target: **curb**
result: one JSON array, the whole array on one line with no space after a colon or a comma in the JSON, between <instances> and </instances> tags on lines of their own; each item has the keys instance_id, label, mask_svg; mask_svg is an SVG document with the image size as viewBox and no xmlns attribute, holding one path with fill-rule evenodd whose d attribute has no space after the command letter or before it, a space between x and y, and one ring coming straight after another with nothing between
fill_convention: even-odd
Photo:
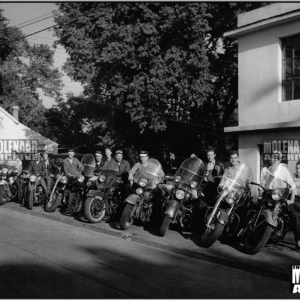
<instances>
[{"instance_id":1,"label":"curb","mask_svg":"<svg viewBox=\"0 0 300 300\"><path fill-rule=\"evenodd\" d=\"M129 233L125 231L118 232L104 228L95 227L93 223L83 223L78 221L73 218L67 219L68 220L62 219L50 214L43 214L28 210L25 210L19 207L9 207L2 206L1 208L20 212L26 214L32 215L38 217L56 221L77 227L88 229L92 231L124 239L124 240L134 242L168 251L178 254L213 263L225 266L236 269L242 270L250 273L262 275L270 278L277 279L284 281L289 282L289 275L286 273L265 267L261 267L256 264L254 266L247 264L242 261L238 259L225 257L215 256L217 255L207 252L206 254L189 250L179 247L172 246L157 242L145 237Z\"/></svg>"}]
</instances>

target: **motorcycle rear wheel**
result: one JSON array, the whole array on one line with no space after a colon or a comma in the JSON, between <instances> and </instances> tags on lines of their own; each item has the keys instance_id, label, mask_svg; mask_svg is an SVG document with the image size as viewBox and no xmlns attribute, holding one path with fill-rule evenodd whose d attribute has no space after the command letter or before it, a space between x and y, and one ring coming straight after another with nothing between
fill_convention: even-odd
<instances>
[{"instance_id":1,"label":"motorcycle rear wheel","mask_svg":"<svg viewBox=\"0 0 300 300\"><path fill-rule=\"evenodd\" d=\"M160 236L163 236L161 237L165 236L166 233L168 229L172 219L168 216L165 216L163 220L162 224L160 228Z\"/></svg>"},{"instance_id":2,"label":"motorcycle rear wheel","mask_svg":"<svg viewBox=\"0 0 300 300\"><path fill-rule=\"evenodd\" d=\"M214 244L219 238L221 235L223 231L225 226L217 221L216 219L213 223L212 221L213 228L207 228L203 236L202 237L202 241L201 239L202 245L203 247L208 248Z\"/></svg>"},{"instance_id":3,"label":"motorcycle rear wheel","mask_svg":"<svg viewBox=\"0 0 300 300\"><path fill-rule=\"evenodd\" d=\"M131 216L133 210L136 205L135 203L135 205L128 203L126 203L126 205L122 214L120 221L120 226L123 230L127 230L131 226L133 222L133 218Z\"/></svg>"},{"instance_id":4,"label":"motorcycle rear wheel","mask_svg":"<svg viewBox=\"0 0 300 300\"><path fill-rule=\"evenodd\" d=\"M28 209L31 210L33 209L33 204L34 190L31 190L29 194L28 203Z\"/></svg>"},{"instance_id":5,"label":"motorcycle rear wheel","mask_svg":"<svg viewBox=\"0 0 300 300\"><path fill-rule=\"evenodd\" d=\"M105 214L105 199L100 199L96 197L88 197L86 201L85 200L84 209L85 217L92 223L98 223L104 218ZM102 209L101 211L101 207L102 205ZM100 206L100 211L99 209Z\"/></svg>"},{"instance_id":6,"label":"motorcycle rear wheel","mask_svg":"<svg viewBox=\"0 0 300 300\"><path fill-rule=\"evenodd\" d=\"M257 227L254 231L250 232L249 230L245 232L244 237L244 248L246 252L246 253L254 255L255 254L259 252L266 244L270 237L273 230L273 229L270 225L265 222L261 225Z\"/></svg>"},{"instance_id":7,"label":"motorcycle rear wheel","mask_svg":"<svg viewBox=\"0 0 300 300\"><path fill-rule=\"evenodd\" d=\"M62 196L61 194L54 194L53 198L49 200L46 204L44 209L45 209L46 212L54 212L58 206L61 202Z\"/></svg>"},{"instance_id":8,"label":"motorcycle rear wheel","mask_svg":"<svg viewBox=\"0 0 300 300\"><path fill-rule=\"evenodd\" d=\"M68 209L71 216L78 214L82 210L83 204L83 200L79 193L70 193L70 195L68 201Z\"/></svg>"}]
</instances>

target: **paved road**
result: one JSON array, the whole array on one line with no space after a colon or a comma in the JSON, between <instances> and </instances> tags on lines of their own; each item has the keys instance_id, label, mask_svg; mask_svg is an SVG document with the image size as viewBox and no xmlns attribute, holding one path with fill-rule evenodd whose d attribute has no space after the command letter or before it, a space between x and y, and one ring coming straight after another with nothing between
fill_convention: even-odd
<instances>
[{"instance_id":1,"label":"paved road","mask_svg":"<svg viewBox=\"0 0 300 300\"><path fill-rule=\"evenodd\" d=\"M288 282L228 267L145 245L131 242L121 238L100 233L32 215L6 209L0 209L0 266L0 298L58 298L129 298L133 297L144 298L237 298L270 298L277 297L284 298L291 297Z\"/></svg>"}]
</instances>

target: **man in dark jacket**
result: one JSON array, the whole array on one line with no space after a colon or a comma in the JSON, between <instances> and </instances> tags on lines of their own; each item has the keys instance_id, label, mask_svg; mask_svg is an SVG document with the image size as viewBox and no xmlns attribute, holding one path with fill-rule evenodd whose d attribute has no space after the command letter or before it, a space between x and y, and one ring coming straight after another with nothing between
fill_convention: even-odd
<instances>
[{"instance_id":1,"label":"man in dark jacket","mask_svg":"<svg viewBox=\"0 0 300 300\"><path fill-rule=\"evenodd\" d=\"M48 190L45 182L43 178L44 175L45 177L46 172L45 165L41 159L40 153L36 153L34 156L34 161L31 161L28 170L30 175L36 175L37 177L35 183L35 189L40 183L45 192L46 198L48 198ZM21 206L24 206L24 197L22 200Z\"/></svg>"},{"instance_id":2,"label":"man in dark jacket","mask_svg":"<svg viewBox=\"0 0 300 300\"><path fill-rule=\"evenodd\" d=\"M207 154L207 162L205 162L206 171L206 175L204 179L204 183L205 183L203 192L205 196L205 201L209 202L214 199L217 195L217 188L219 184L221 177L224 173L224 166L222 162L218 161L215 159L216 155L215 150L212 148L208 148L206 152ZM198 157L194 154L192 154L191 157Z\"/></svg>"},{"instance_id":3,"label":"man in dark jacket","mask_svg":"<svg viewBox=\"0 0 300 300\"><path fill-rule=\"evenodd\" d=\"M47 152L44 152L43 155L43 161L44 167L46 171L44 177L43 177L47 184L47 189L50 194L51 189L51 185L52 181L51 176L50 178L51 168L52 168L49 161L49 157Z\"/></svg>"},{"instance_id":4,"label":"man in dark jacket","mask_svg":"<svg viewBox=\"0 0 300 300\"><path fill-rule=\"evenodd\" d=\"M195 208L195 215L194 219L193 226L196 231L204 226L205 222L205 215L207 208L207 204L203 203L204 201L208 204L212 205L214 202L217 195L217 188L219 184L221 177L224 173L224 167L223 163L218 161L215 159L216 155L214 148L209 148L206 150L207 158L207 162L205 162L206 171L206 175L204 179L204 186L203 193L205 197L203 202L199 199ZM194 154L192 154L191 157L198 157Z\"/></svg>"},{"instance_id":5,"label":"man in dark jacket","mask_svg":"<svg viewBox=\"0 0 300 300\"><path fill-rule=\"evenodd\" d=\"M123 151L121 150L117 150L115 153L115 155L116 161L119 167L119 172L118 176L122 178L123 181L127 181L128 179L128 173L130 169L130 165L128 161L124 159L123 158Z\"/></svg>"},{"instance_id":6,"label":"man in dark jacket","mask_svg":"<svg viewBox=\"0 0 300 300\"><path fill-rule=\"evenodd\" d=\"M103 154L101 151L96 151L95 154L96 161L96 165L94 173L99 174L99 173L103 168L104 163Z\"/></svg>"},{"instance_id":7,"label":"man in dark jacket","mask_svg":"<svg viewBox=\"0 0 300 300\"><path fill-rule=\"evenodd\" d=\"M68 152L69 157L67 158L63 161L64 171L66 175L71 176L76 176L84 170L83 166L79 161L78 159L74 157L75 151L72 149L71 148Z\"/></svg>"}]
</instances>

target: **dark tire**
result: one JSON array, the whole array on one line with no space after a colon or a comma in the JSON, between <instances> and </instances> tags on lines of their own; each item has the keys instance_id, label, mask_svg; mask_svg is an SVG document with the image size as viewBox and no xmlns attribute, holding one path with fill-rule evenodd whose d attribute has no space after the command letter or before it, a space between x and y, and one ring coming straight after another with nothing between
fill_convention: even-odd
<instances>
[{"instance_id":1,"label":"dark tire","mask_svg":"<svg viewBox=\"0 0 300 300\"><path fill-rule=\"evenodd\" d=\"M270 237L273 230L273 229L270 225L265 222L259 226L253 231L247 231L244 236L244 245L245 251L249 254L253 254L251 255L258 253L266 244Z\"/></svg>"},{"instance_id":2,"label":"dark tire","mask_svg":"<svg viewBox=\"0 0 300 300\"><path fill-rule=\"evenodd\" d=\"M120 221L120 226L123 230L127 230L131 226L133 222L133 217L132 219L131 214L133 210L135 205L128 203L126 203L126 205L123 211Z\"/></svg>"},{"instance_id":3,"label":"dark tire","mask_svg":"<svg viewBox=\"0 0 300 300\"><path fill-rule=\"evenodd\" d=\"M28 205L28 209L31 210L33 209L33 204L34 190L31 190L29 194Z\"/></svg>"},{"instance_id":4,"label":"dark tire","mask_svg":"<svg viewBox=\"0 0 300 300\"><path fill-rule=\"evenodd\" d=\"M165 236L166 233L168 229L171 222L171 218L169 216L165 216L163 220L162 225L161 225L159 233L161 234L159 235L163 237L164 236Z\"/></svg>"},{"instance_id":5,"label":"dark tire","mask_svg":"<svg viewBox=\"0 0 300 300\"><path fill-rule=\"evenodd\" d=\"M215 220L212 224L212 225L214 224L215 225L214 228L207 228L203 236L202 237L202 246L207 248L211 246L218 240L221 235L223 231L225 226L222 224L217 221L219 220Z\"/></svg>"},{"instance_id":6,"label":"dark tire","mask_svg":"<svg viewBox=\"0 0 300 300\"><path fill-rule=\"evenodd\" d=\"M4 198L4 187L2 184L0 187L0 205L4 204L5 203Z\"/></svg>"},{"instance_id":7,"label":"dark tire","mask_svg":"<svg viewBox=\"0 0 300 300\"><path fill-rule=\"evenodd\" d=\"M83 200L80 194L78 193L71 193L68 200L68 209L71 216L78 214L82 210L83 204Z\"/></svg>"},{"instance_id":8,"label":"dark tire","mask_svg":"<svg viewBox=\"0 0 300 300\"><path fill-rule=\"evenodd\" d=\"M46 203L44 210L45 209L46 212L54 212L58 206L61 202L62 196L61 194L54 194L52 199L48 199L50 200Z\"/></svg>"},{"instance_id":9,"label":"dark tire","mask_svg":"<svg viewBox=\"0 0 300 300\"><path fill-rule=\"evenodd\" d=\"M96 197L88 197L84 205L84 211L86 219L92 223L98 223L104 218L105 214L105 199L100 199Z\"/></svg>"}]
</instances>

